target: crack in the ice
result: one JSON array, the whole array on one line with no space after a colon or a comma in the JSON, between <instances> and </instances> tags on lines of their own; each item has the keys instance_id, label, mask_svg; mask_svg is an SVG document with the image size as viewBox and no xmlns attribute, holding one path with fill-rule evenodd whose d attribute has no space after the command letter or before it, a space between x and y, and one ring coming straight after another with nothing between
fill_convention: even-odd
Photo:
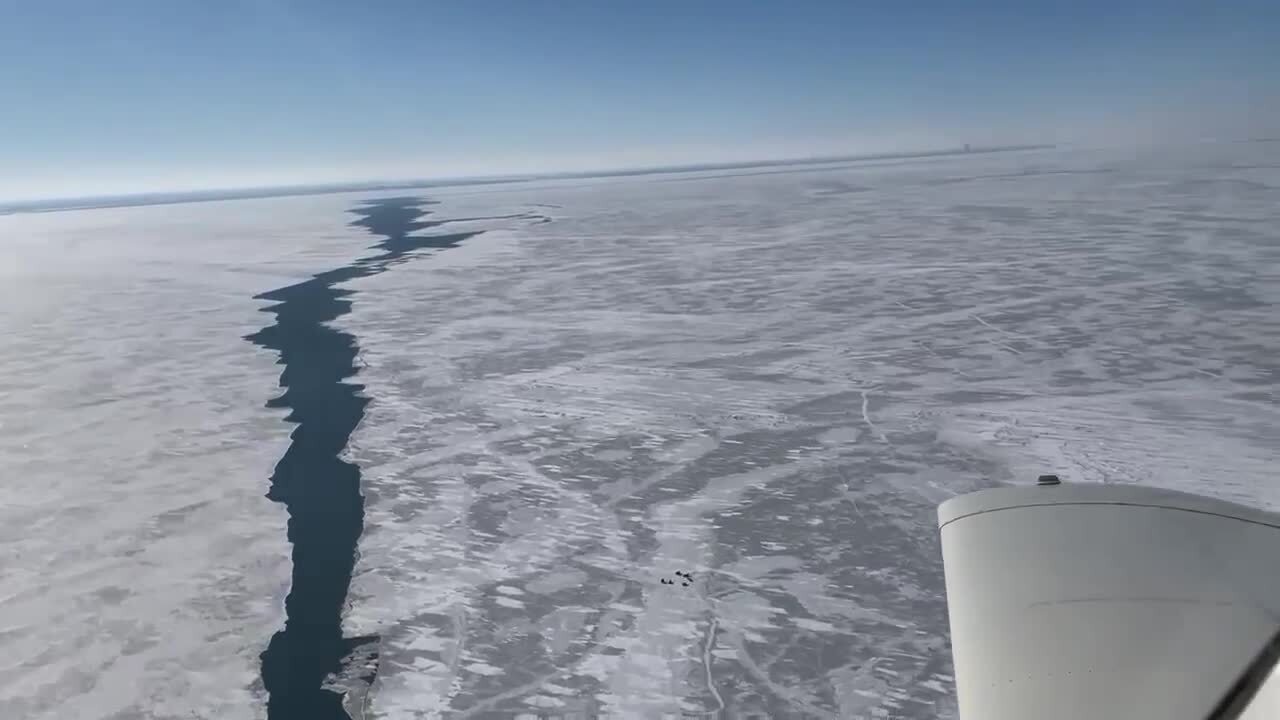
<instances>
[{"instance_id":1,"label":"crack in the ice","mask_svg":"<svg viewBox=\"0 0 1280 720\"><path fill-rule=\"evenodd\" d=\"M360 423L369 400L360 384L345 382L359 370L357 338L330 325L351 310L351 291L337 287L349 281L376 275L404 260L415 250L452 248L478 231L436 236L413 236L412 232L441 223L419 222L429 201L413 198L393 198L369 202L351 211L362 217L352 223L384 238L373 255L256 297L277 302L263 310L275 314L276 323L245 338L280 354L282 393L267 406L289 408L288 422L296 423L289 448L274 470L268 497L285 505L289 515L288 538L292 546L292 585L285 604L286 622L262 654L262 680L268 695L268 717L272 720L349 720L344 704L344 683L371 684L377 665L377 637L345 638L341 623L365 517L360 468L341 458L351 434ZM343 663L363 657L367 671L354 680Z\"/></svg>"}]
</instances>

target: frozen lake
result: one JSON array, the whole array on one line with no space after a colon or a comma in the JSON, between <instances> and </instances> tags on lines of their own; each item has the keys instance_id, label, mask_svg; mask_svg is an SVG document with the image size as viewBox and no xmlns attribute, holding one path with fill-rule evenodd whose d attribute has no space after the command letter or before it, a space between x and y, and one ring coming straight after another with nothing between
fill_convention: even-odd
<instances>
[{"instance_id":1,"label":"frozen lake","mask_svg":"<svg viewBox=\"0 0 1280 720\"><path fill-rule=\"evenodd\" d=\"M1154 484L1280 509L1280 482L1274 471L1280 414L1280 144L1212 145L1158 152L1057 151L429 190L426 204L395 228L348 226L372 194L1 216L0 468L0 636L5 642L0 704L22 718L260 718L267 712L259 655L283 626L291 569L285 502L265 497L291 444L285 408L264 406L280 393L279 343L245 341L274 322L260 296L321 275L334 318L309 317L297 336L350 344L359 374L314 385L361 384L345 396L367 398L339 464L357 469L365 506L350 589L332 629L348 638L370 638L331 686L351 690L346 704L354 718L954 718L936 504L957 493L1055 471L1068 481ZM284 371L306 374L320 351L297 343ZM453 246L398 246L394 238L466 234Z\"/></svg>"}]
</instances>

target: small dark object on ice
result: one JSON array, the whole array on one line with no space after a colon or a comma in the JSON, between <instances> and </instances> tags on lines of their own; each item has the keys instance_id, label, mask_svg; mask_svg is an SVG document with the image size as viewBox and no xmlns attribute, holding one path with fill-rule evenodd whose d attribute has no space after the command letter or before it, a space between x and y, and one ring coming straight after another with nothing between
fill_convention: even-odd
<instances>
[{"instance_id":1,"label":"small dark object on ice","mask_svg":"<svg viewBox=\"0 0 1280 720\"><path fill-rule=\"evenodd\" d=\"M693 580L692 574L681 570L675 571L675 575L680 578L682 586L687 587L690 585ZM661 580L662 584L672 585L676 584L676 581L668 578L662 578Z\"/></svg>"}]
</instances>

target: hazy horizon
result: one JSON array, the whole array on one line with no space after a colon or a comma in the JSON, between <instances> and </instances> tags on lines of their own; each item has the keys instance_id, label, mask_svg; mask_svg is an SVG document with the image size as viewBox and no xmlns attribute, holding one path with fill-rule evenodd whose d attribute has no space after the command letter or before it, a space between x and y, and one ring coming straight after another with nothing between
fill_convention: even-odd
<instances>
[{"instance_id":1,"label":"hazy horizon","mask_svg":"<svg viewBox=\"0 0 1280 720\"><path fill-rule=\"evenodd\" d=\"M477 184L501 184L563 178L598 178L619 175L637 175L831 164L900 159L923 159L968 153L1029 152L1048 150L1117 150L1117 144L1046 143L985 146L962 145L855 154L773 157L752 157L735 160L709 160L694 158L666 165L594 166L573 168L551 167L520 172L494 172L482 174L384 177L346 176L334 179L297 178L292 182L269 182L262 184L176 186L151 186L91 194L0 197L0 213L35 211L53 211L97 208L97 202L111 203L101 207L126 207L211 200L233 200L402 189L423 189ZM1233 137L1204 137L1156 140L1143 143L1127 142L1122 147L1134 150L1172 149L1186 144L1278 142L1274 137L1241 135Z\"/></svg>"},{"instance_id":2,"label":"hazy horizon","mask_svg":"<svg viewBox=\"0 0 1280 720\"><path fill-rule=\"evenodd\" d=\"M1074 144L1117 145L1272 135L1280 128L1280 74L1273 42L1280 15L1273 5L1247 2L1212 8L1185 3L1076 3L1066 12L1054 4L986 2L961 8L938 2L888 9L825 1L744 7L726 2L650 3L638 8L575 1L546 8L498 0L460 5L387 2L372 8L285 0L199 5L66 0L12 7L0 29L0 92L7 109L0 121L0 200L10 202L152 192L353 182L371 179L475 177L914 151L970 145Z\"/></svg>"},{"instance_id":3,"label":"hazy horizon","mask_svg":"<svg viewBox=\"0 0 1280 720\"><path fill-rule=\"evenodd\" d=\"M324 182L312 180L299 182L257 185L150 188L104 194L50 197L46 196L15 199L0 197L0 212L49 211L191 202L206 200L230 200L402 189L421 189L470 185L505 184L540 180L604 178L613 176L663 174L851 164L884 160L919 160L971 153L980 154L1050 150L1056 145L967 146L846 155L744 159L735 161L705 162L691 159L683 163L658 166L605 166L582 169L551 168L541 171L419 177L346 178Z\"/></svg>"}]
</instances>

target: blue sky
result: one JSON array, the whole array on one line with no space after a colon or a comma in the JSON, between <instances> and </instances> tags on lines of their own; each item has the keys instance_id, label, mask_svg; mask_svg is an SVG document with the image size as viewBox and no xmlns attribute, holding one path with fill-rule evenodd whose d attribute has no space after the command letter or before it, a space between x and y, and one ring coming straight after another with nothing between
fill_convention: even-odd
<instances>
[{"instance_id":1,"label":"blue sky","mask_svg":"<svg viewBox=\"0 0 1280 720\"><path fill-rule=\"evenodd\" d=\"M1280 133L1280 2L1008 1L903 2L718 0L490 0L422 1L240 0L0 0L0 199L265 184L605 168L1012 142L1124 143L1172 138Z\"/></svg>"}]
</instances>

